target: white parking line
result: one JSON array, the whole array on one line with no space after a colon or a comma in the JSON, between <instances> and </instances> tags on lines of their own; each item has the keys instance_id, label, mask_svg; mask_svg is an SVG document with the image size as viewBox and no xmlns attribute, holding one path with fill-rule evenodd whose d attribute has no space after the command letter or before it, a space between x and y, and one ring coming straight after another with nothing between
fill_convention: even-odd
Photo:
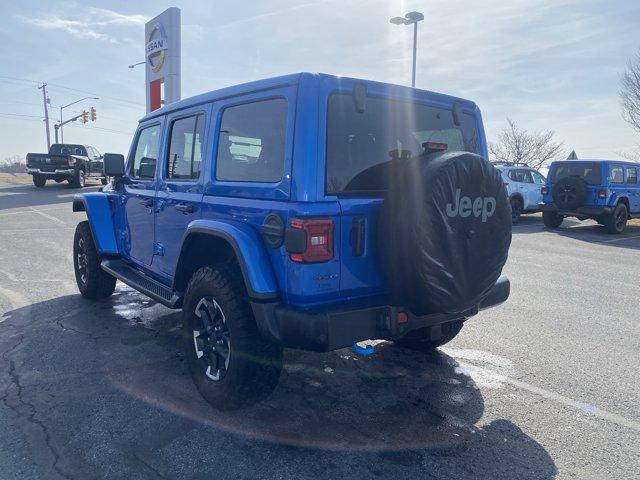
<instances>
[{"instance_id":1,"label":"white parking line","mask_svg":"<svg viewBox=\"0 0 640 480\"><path fill-rule=\"evenodd\" d=\"M509 384L515 387L578 410L587 415L594 416L627 428L640 432L640 423L601 409L597 406L578 401L565 396L527 383L481 367L464 362L458 361L461 371L475 379L474 377L488 378L499 383Z\"/></svg>"},{"instance_id":2,"label":"white parking line","mask_svg":"<svg viewBox=\"0 0 640 480\"><path fill-rule=\"evenodd\" d=\"M62 204L52 207L36 209L34 207L30 207L26 210L21 210L9 212L4 212L0 213L0 216L13 215L28 213L35 213L60 209L64 208L67 209L69 208L69 203L62 203Z\"/></svg>"},{"instance_id":3,"label":"white parking line","mask_svg":"<svg viewBox=\"0 0 640 480\"><path fill-rule=\"evenodd\" d=\"M621 237L608 240L604 240L597 243L611 243L623 241L627 240L640 238L640 235L634 235L636 236Z\"/></svg>"},{"instance_id":4,"label":"white parking line","mask_svg":"<svg viewBox=\"0 0 640 480\"><path fill-rule=\"evenodd\" d=\"M32 207L30 207L30 210L37 213L43 217L62 225L67 225L63 221L53 216L47 214L43 212Z\"/></svg>"}]
</instances>

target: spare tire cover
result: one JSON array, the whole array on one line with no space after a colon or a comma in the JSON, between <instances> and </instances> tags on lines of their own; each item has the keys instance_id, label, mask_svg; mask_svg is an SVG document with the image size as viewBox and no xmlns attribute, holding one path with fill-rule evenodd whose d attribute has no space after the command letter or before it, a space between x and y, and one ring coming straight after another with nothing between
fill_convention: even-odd
<instances>
[{"instance_id":1,"label":"spare tire cover","mask_svg":"<svg viewBox=\"0 0 640 480\"><path fill-rule=\"evenodd\" d=\"M378 227L380 257L395 304L405 305L414 313L420 315L431 313L458 313L477 306L489 292L499 277L506 261L511 240L511 211L506 190L499 171L480 155L464 152L447 152L396 162L391 170L387 194L382 205Z\"/></svg>"},{"instance_id":2,"label":"spare tire cover","mask_svg":"<svg viewBox=\"0 0 640 480\"><path fill-rule=\"evenodd\" d=\"M567 210L572 210L582 205L587 198L588 190L586 181L578 176L568 176L557 181L553 187L552 196L556 204L560 209Z\"/></svg>"}]
</instances>

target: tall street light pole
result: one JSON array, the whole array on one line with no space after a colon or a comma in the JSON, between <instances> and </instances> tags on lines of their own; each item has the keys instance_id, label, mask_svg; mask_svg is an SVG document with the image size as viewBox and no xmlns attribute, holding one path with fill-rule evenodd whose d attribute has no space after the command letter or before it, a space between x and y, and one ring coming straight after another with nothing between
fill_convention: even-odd
<instances>
[{"instance_id":1,"label":"tall street light pole","mask_svg":"<svg viewBox=\"0 0 640 480\"><path fill-rule=\"evenodd\" d=\"M394 17L390 19L390 23L397 25L409 25L413 24L414 28L413 53L412 81L412 87L415 87L416 70L417 50L417 30L418 22L424 19L424 15L422 13L415 11L407 13L404 17Z\"/></svg>"},{"instance_id":2,"label":"tall street light pole","mask_svg":"<svg viewBox=\"0 0 640 480\"><path fill-rule=\"evenodd\" d=\"M100 98L98 97L85 97L83 98L66 105L60 107L60 128L59 126L60 134L60 139L61 143L64 143L63 130L62 131L63 119L62 117L63 113L63 109L67 107L71 106L85 100L92 99L97 100Z\"/></svg>"}]
</instances>

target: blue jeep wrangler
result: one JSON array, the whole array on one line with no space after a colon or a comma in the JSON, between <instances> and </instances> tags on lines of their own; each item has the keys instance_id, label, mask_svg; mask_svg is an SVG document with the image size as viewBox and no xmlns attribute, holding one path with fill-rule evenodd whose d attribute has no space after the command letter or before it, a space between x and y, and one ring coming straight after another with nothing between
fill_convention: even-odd
<instances>
[{"instance_id":1,"label":"blue jeep wrangler","mask_svg":"<svg viewBox=\"0 0 640 480\"><path fill-rule=\"evenodd\" d=\"M550 166L546 185L542 187L543 201L538 207L543 213L543 223L550 228L556 228L560 226L564 218L571 216L581 220L593 219L605 227L609 233L618 234L623 232L629 219L640 215L640 186L638 182L638 171L640 164L626 161L604 160L555 161Z\"/></svg>"},{"instance_id":2,"label":"blue jeep wrangler","mask_svg":"<svg viewBox=\"0 0 640 480\"><path fill-rule=\"evenodd\" d=\"M74 237L74 262L78 288L84 297L97 300L113 294L116 278L170 308L183 308L184 350L193 379L202 395L218 409L238 408L260 400L275 388L281 371L283 347L322 351L340 349L368 339L386 339L414 349L430 350L451 340L461 329L463 322L483 309L507 300L510 282L501 274L511 240L511 211L500 174L487 160L487 149L480 112L473 102L416 89L321 74L302 73L249 83L192 97L148 114L140 122L127 159L117 154L105 154L105 172L113 180L101 191L75 196L73 211L85 211L89 220L79 223Z\"/></svg>"}]
</instances>

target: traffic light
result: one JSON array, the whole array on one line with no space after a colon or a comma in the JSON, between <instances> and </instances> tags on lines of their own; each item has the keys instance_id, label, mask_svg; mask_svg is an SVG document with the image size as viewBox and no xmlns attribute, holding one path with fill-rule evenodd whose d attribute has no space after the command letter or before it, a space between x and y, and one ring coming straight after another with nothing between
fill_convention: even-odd
<instances>
[{"instance_id":1,"label":"traffic light","mask_svg":"<svg viewBox=\"0 0 640 480\"><path fill-rule=\"evenodd\" d=\"M97 117L96 115L96 111L95 107L91 107L90 112L90 117L91 121L95 121Z\"/></svg>"},{"instance_id":2,"label":"traffic light","mask_svg":"<svg viewBox=\"0 0 640 480\"><path fill-rule=\"evenodd\" d=\"M84 124L88 123L89 119L88 120L89 113L83 110L82 112L81 121Z\"/></svg>"}]
</instances>

